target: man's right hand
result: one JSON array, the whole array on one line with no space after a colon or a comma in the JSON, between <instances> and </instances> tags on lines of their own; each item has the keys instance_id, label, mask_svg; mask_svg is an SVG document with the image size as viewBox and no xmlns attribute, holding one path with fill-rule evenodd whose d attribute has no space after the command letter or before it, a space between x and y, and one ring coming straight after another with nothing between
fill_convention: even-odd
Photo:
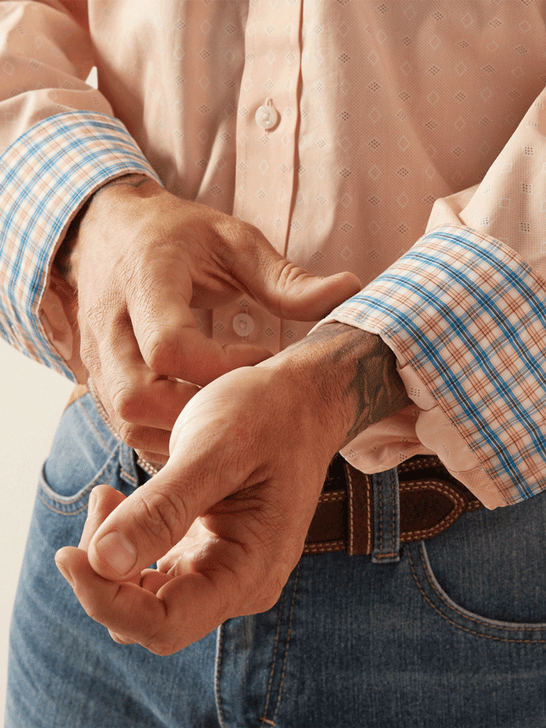
<instances>
[{"instance_id":1,"label":"man's right hand","mask_svg":"<svg viewBox=\"0 0 546 728\"><path fill-rule=\"evenodd\" d=\"M199 331L189 307L208 308L224 305L244 291L277 316L299 320L317 320L360 289L357 277L345 272L324 279L315 277L281 257L255 227L202 205L177 198L151 179L134 175L105 186L94 197L80 223L75 240L68 280L77 291L81 359L114 425L123 440L153 462L163 462L167 459L170 431L181 410L202 385L235 368L259 363L271 354L266 349L246 344L222 346Z\"/></svg>"}]
</instances>

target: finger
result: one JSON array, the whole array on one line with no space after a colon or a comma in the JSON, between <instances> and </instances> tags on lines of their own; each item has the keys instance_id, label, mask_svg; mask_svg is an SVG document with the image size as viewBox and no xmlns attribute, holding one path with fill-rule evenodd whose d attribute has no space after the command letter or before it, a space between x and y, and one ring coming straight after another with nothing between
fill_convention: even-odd
<instances>
[{"instance_id":1,"label":"finger","mask_svg":"<svg viewBox=\"0 0 546 728\"><path fill-rule=\"evenodd\" d=\"M162 573L154 569L148 569L143 572L139 583L142 588L154 594L156 594L166 583L172 579L172 576L165 573Z\"/></svg>"},{"instance_id":2,"label":"finger","mask_svg":"<svg viewBox=\"0 0 546 728\"><path fill-rule=\"evenodd\" d=\"M147 345L141 344L142 353L147 365L157 374L182 377L202 387L233 369L258 364L271 356L271 352L263 347L247 344L223 345L194 328L186 327L177 330L176 335L167 336L168 331L158 335L162 343L154 343L148 336Z\"/></svg>"},{"instance_id":3,"label":"finger","mask_svg":"<svg viewBox=\"0 0 546 728\"><path fill-rule=\"evenodd\" d=\"M165 574L159 572L153 569L148 569L143 572L140 581L140 586L144 589L156 595L159 590L171 577ZM114 641L120 644L137 644L137 640L114 632L109 630L110 635Z\"/></svg>"},{"instance_id":4,"label":"finger","mask_svg":"<svg viewBox=\"0 0 546 728\"><path fill-rule=\"evenodd\" d=\"M150 281L161 280L161 285L151 288L149 280L146 285L131 286L128 293L127 309L142 359L151 370L160 375L173 376L202 385L235 368L254 365L270 356L270 352L262 347L245 344L223 347L198 330L190 306L193 285L187 267L174 264L169 266L161 265L160 269L150 273Z\"/></svg>"},{"instance_id":5,"label":"finger","mask_svg":"<svg viewBox=\"0 0 546 728\"><path fill-rule=\"evenodd\" d=\"M197 516L199 496L195 493L196 481L189 481L183 500L178 493L179 473L170 473L169 462L160 472L145 484L140 486L133 494L116 508L94 534L88 549L91 566L100 575L110 580L132 579L166 553L182 539L188 527Z\"/></svg>"},{"instance_id":6,"label":"finger","mask_svg":"<svg viewBox=\"0 0 546 728\"><path fill-rule=\"evenodd\" d=\"M180 412L191 398L199 391L199 387L184 381L158 376L147 367L142 358L133 334L125 326L112 324L96 337L88 328L82 336L85 346L82 355L91 374L91 378L116 432L132 448L161 454L155 461L162 463L168 455L170 431Z\"/></svg>"},{"instance_id":7,"label":"finger","mask_svg":"<svg viewBox=\"0 0 546 728\"><path fill-rule=\"evenodd\" d=\"M168 578L156 594L149 590L130 583L111 582L99 576L91 567L84 551L65 546L57 555L59 567L68 572L75 594L89 616L106 627L116 641L122 644L139 643L156 654L165 655L171 654L204 637L231 616L268 608L278 599L278 594L273 588L269 599L256 602L245 600L239 584L249 582L246 576L239 582L238 577L248 573L243 560L234 574L231 568L215 567L207 573L196 572L173 578ZM222 558L226 558L224 546L220 546ZM210 554L214 559L218 559L218 554Z\"/></svg>"},{"instance_id":8,"label":"finger","mask_svg":"<svg viewBox=\"0 0 546 728\"><path fill-rule=\"evenodd\" d=\"M173 306L172 297L162 301L161 313L154 317L156 309L145 308L140 292L129 301L128 309L139 349L139 353L149 370L157 375L175 377L200 385L205 385L225 373L243 366L252 366L271 356L271 352L263 347L249 344L238 344L223 346L197 329L193 317L187 305L181 300L177 306Z\"/></svg>"},{"instance_id":9,"label":"finger","mask_svg":"<svg viewBox=\"0 0 546 728\"><path fill-rule=\"evenodd\" d=\"M358 278L353 273L343 272L326 277L315 276L281 256L256 229L255 234L248 237L246 246L240 249L229 259L228 263L236 280L241 282L244 288L259 302L279 317L296 320L313 321L321 319L335 307L360 291L362 286Z\"/></svg>"},{"instance_id":10,"label":"finger","mask_svg":"<svg viewBox=\"0 0 546 728\"><path fill-rule=\"evenodd\" d=\"M344 272L323 278L314 276L304 269L294 265L285 259L280 258L264 275L264 284L250 287L250 293L266 307L281 318L292 320L317 321L329 314L333 309L360 291L362 287L357 277L349 272Z\"/></svg>"},{"instance_id":11,"label":"finger","mask_svg":"<svg viewBox=\"0 0 546 728\"><path fill-rule=\"evenodd\" d=\"M91 568L85 551L71 547L64 547L57 552L55 559L59 569L71 584L78 599L89 616L100 623L126 643L138 642L142 639L150 639L156 630L165 621L165 605L155 594L133 583L124 583L110 581L102 578Z\"/></svg>"},{"instance_id":12,"label":"finger","mask_svg":"<svg viewBox=\"0 0 546 728\"><path fill-rule=\"evenodd\" d=\"M131 328L124 322L119 322L104 329L95 339L96 356L99 364L91 368L98 375L94 380L98 380L101 393L104 393L110 405L116 425L126 422L131 425L170 431L180 412L190 399L199 391L199 387L192 383L157 374L149 368L143 359L137 342ZM153 450L149 445L146 449Z\"/></svg>"},{"instance_id":13,"label":"finger","mask_svg":"<svg viewBox=\"0 0 546 728\"><path fill-rule=\"evenodd\" d=\"M203 543L207 541L210 536L210 533L203 524L199 517L190 527L183 539L176 544L168 553L157 561L157 571L172 576L180 576L186 573L191 573L197 560L203 552Z\"/></svg>"},{"instance_id":14,"label":"finger","mask_svg":"<svg viewBox=\"0 0 546 728\"><path fill-rule=\"evenodd\" d=\"M170 432L153 428L139 426L125 420L120 420L116 418L117 425L114 426L117 432L126 444L137 452L147 453L150 457L145 457L146 460L159 464L163 464L167 461L169 452L169 444Z\"/></svg>"},{"instance_id":15,"label":"finger","mask_svg":"<svg viewBox=\"0 0 546 728\"><path fill-rule=\"evenodd\" d=\"M107 517L125 498L123 494L108 485L99 485L92 490L89 497L88 514L78 547L83 550L87 549L92 537Z\"/></svg>"},{"instance_id":16,"label":"finger","mask_svg":"<svg viewBox=\"0 0 546 728\"><path fill-rule=\"evenodd\" d=\"M125 638L109 629L108 631L112 640L121 645L128 645L139 644L134 640Z\"/></svg>"}]
</instances>

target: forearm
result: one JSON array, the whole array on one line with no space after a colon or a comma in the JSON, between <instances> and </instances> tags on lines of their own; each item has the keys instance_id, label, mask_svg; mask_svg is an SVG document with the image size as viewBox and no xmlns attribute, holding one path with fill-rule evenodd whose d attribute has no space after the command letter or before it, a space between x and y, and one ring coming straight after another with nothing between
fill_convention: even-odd
<instances>
[{"instance_id":1,"label":"forearm","mask_svg":"<svg viewBox=\"0 0 546 728\"><path fill-rule=\"evenodd\" d=\"M91 205L102 193L114 187L123 186L128 186L136 188L149 181L150 177L145 175L133 173L121 176L108 181L100 187L90 196L72 221L68 230L56 254L54 264L57 271L75 288L77 288L77 282L74 273L74 258L77 257L77 244L80 228L83 223Z\"/></svg>"},{"instance_id":2,"label":"forearm","mask_svg":"<svg viewBox=\"0 0 546 728\"><path fill-rule=\"evenodd\" d=\"M395 356L378 336L346 324L335 322L328 322L314 330L306 337L260 366L278 366L286 377L294 378L298 386L306 390L307 400L313 403L313 407L322 410L332 426L332 437L338 440L336 449L343 447L369 426L393 414L411 404L401 379L397 372Z\"/></svg>"},{"instance_id":3,"label":"forearm","mask_svg":"<svg viewBox=\"0 0 546 728\"><path fill-rule=\"evenodd\" d=\"M85 223L86 217L95 200L105 191L112 188L122 186L138 187L147 182L159 188L159 184L148 176L136 173L119 176L107 181L91 194L72 221L56 254L51 269L47 288L42 299L41 320L48 334L49 341L80 384L86 382L89 375L80 357L80 335L78 319L78 278L77 274L79 247L79 235L81 228Z\"/></svg>"}]
</instances>

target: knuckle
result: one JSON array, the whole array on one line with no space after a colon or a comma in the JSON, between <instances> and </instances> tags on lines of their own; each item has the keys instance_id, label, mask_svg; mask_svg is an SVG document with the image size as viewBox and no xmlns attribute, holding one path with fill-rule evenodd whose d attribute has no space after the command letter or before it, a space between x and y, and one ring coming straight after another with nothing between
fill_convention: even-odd
<instances>
[{"instance_id":1,"label":"knuckle","mask_svg":"<svg viewBox=\"0 0 546 728\"><path fill-rule=\"evenodd\" d=\"M241 595L243 603L246 604L245 613L249 614L253 614L267 611L275 606L279 599L287 579L283 579L279 576L274 577L268 572L259 571L255 575L251 582L247 584Z\"/></svg>"},{"instance_id":2,"label":"knuckle","mask_svg":"<svg viewBox=\"0 0 546 728\"><path fill-rule=\"evenodd\" d=\"M88 595L86 600L80 594L79 599L86 613L91 619L100 624L106 625L107 617L107 613L103 605L98 599L90 598Z\"/></svg>"},{"instance_id":3,"label":"knuckle","mask_svg":"<svg viewBox=\"0 0 546 728\"><path fill-rule=\"evenodd\" d=\"M143 527L147 530L149 539L154 542L160 541L165 544L168 549L172 548L180 539L181 527L186 521L186 508L184 502L175 492L151 492L142 494L142 505L147 517L142 521Z\"/></svg>"},{"instance_id":4,"label":"knuckle","mask_svg":"<svg viewBox=\"0 0 546 728\"><path fill-rule=\"evenodd\" d=\"M214 235L213 242L213 246L215 254L224 265L231 266L239 253L253 253L258 243L265 238L258 228L248 222L240 220L227 216L221 215L212 221L212 231Z\"/></svg>"},{"instance_id":5,"label":"knuckle","mask_svg":"<svg viewBox=\"0 0 546 728\"><path fill-rule=\"evenodd\" d=\"M80 311L87 325L91 331L101 331L104 326L106 315L108 309L105 301L100 300L89 305L84 309Z\"/></svg>"},{"instance_id":6,"label":"knuckle","mask_svg":"<svg viewBox=\"0 0 546 728\"><path fill-rule=\"evenodd\" d=\"M257 613L268 611L275 606L279 599L282 591L282 586L275 585L274 587L271 587L259 594L253 603L253 610Z\"/></svg>"},{"instance_id":7,"label":"knuckle","mask_svg":"<svg viewBox=\"0 0 546 728\"><path fill-rule=\"evenodd\" d=\"M82 325L95 335L103 336L111 330L112 326L116 326L123 314L123 307L117 293L112 289L97 295L95 299L87 303L87 305L81 304L78 315Z\"/></svg>"},{"instance_id":8,"label":"knuckle","mask_svg":"<svg viewBox=\"0 0 546 728\"><path fill-rule=\"evenodd\" d=\"M168 374L177 368L179 359L179 342L175 336L170 336L166 333L158 330L154 330L146 335L141 345L142 354L145 361L149 368L157 374Z\"/></svg>"},{"instance_id":9,"label":"knuckle","mask_svg":"<svg viewBox=\"0 0 546 728\"><path fill-rule=\"evenodd\" d=\"M247 594L247 603L251 605L250 613L258 613L267 611L275 606L278 601L290 575L291 569L287 570L279 565L273 568L267 567L266 564L262 564L262 568L257 570L255 578L249 586L249 590Z\"/></svg>"},{"instance_id":10,"label":"knuckle","mask_svg":"<svg viewBox=\"0 0 546 728\"><path fill-rule=\"evenodd\" d=\"M140 449L146 445L145 439L143 436L143 428L125 420L120 423L118 427L118 433L124 443L133 449Z\"/></svg>"},{"instance_id":11,"label":"knuckle","mask_svg":"<svg viewBox=\"0 0 546 728\"><path fill-rule=\"evenodd\" d=\"M111 397L112 407L116 416L129 428L131 423L139 419L140 412L142 407L142 393L138 385L132 385L127 384L118 388Z\"/></svg>"},{"instance_id":12,"label":"knuckle","mask_svg":"<svg viewBox=\"0 0 546 728\"><path fill-rule=\"evenodd\" d=\"M249 222L242 222L238 237L239 251L253 256L259 248L265 241L264 236L260 230Z\"/></svg>"},{"instance_id":13,"label":"knuckle","mask_svg":"<svg viewBox=\"0 0 546 728\"><path fill-rule=\"evenodd\" d=\"M180 649L171 640L157 639L157 638L142 644L144 647L157 656L164 657L172 655Z\"/></svg>"}]
</instances>

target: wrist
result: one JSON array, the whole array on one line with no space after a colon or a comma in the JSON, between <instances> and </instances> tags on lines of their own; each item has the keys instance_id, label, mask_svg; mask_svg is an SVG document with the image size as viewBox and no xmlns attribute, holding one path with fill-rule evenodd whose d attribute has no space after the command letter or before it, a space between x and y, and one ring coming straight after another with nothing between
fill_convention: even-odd
<instances>
[{"instance_id":1,"label":"wrist","mask_svg":"<svg viewBox=\"0 0 546 728\"><path fill-rule=\"evenodd\" d=\"M101 194L110 189L123 186L136 188L141 186L148 181L156 183L148 176L136 173L131 173L110 180L94 191L79 210L71 222L63 240L58 249L54 261L54 267L58 274L64 278L72 287L76 289L76 279L73 268L74 258L74 252L77 246L79 231L83 221L88 212L90 207Z\"/></svg>"},{"instance_id":2,"label":"wrist","mask_svg":"<svg viewBox=\"0 0 546 728\"><path fill-rule=\"evenodd\" d=\"M292 383L292 389L316 420L319 430L325 432L325 446L332 449L332 454L343 447L369 426L393 414L411 404L396 368L395 356L379 336L345 324L330 322L317 328L306 337L277 355L257 365L263 367L274 367L287 382Z\"/></svg>"}]
</instances>

